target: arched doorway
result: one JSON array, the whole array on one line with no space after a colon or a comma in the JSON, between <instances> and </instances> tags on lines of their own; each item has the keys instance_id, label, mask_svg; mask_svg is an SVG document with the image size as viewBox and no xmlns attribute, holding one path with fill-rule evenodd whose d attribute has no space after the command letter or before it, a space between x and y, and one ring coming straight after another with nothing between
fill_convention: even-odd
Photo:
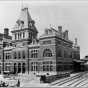
<instances>
[{"instance_id":1,"label":"arched doorway","mask_svg":"<svg viewBox=\"0 0 88 88\"><path fill-rule=\"evenodd\" d=\"M23 63L22 66L22 73L25 73L26 69L25 68L25 63Z\"/></svg>"},{"instance_id":2,"label":"arched doorway","mask_svg":"<svg viewBox=\"0 0 88 88\"><path fill-rule=\"evenodd\" d=\"M18 73L21 73L21 63L18 63Z\"/></svg>"},{"instance_id":3,"label":"arched doorway","mask_svg":"<svg viewBox=\"0 0 88 88\"><path fill-rule=\"evenodd\" d=\"M14 75L17 71L16 62L15 64L14 62Z\"/></svg>"}]
</instances>

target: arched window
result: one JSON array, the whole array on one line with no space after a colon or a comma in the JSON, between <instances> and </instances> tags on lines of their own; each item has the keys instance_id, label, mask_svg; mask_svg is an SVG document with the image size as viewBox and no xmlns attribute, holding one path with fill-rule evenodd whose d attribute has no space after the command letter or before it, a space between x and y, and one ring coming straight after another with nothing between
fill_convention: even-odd
<instances>
[{"instance_id":1,"label":"arched window","mask_svg":"<svg viewBox=\"0 0 88 88\"><path fill-rule=\"evenodd\" d=\"M43 57L51 57L52 55L52 53L50 49L45 49L43 53Z\"/></svg>"}]
</instances>

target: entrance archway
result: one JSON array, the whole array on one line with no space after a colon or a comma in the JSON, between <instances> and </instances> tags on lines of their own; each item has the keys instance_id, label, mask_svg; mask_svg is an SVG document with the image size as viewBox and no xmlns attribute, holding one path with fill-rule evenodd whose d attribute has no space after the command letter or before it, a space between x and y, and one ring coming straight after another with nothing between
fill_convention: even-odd
<instances>
[{"instance_id":1,"label":"entrance archway","mask_svg":"<svg viewBox=\"0 0 88 88\"><path fill-rule=\"evenodd\" d=\"M25 73L26 69L25 68L25 63L23 63L22 66L22 73Z\"/></svg>"},{"instance_id":2,"label":"entrance archway","mask_svg":"<svg viewBox=\"0 0 88 88\"><path fill-rule=\"evenodd\" d=\"M14 75L17 71L16 62L15 64L14 62Z\"/></svg>"},{"instance_id":3,"label":"entrance archway","mask_svg":"<svg viewBox=\"0 0 88 88\"><path fill-rule=\"evenodd\" d=\"M21 63L18 63L18 73L21 73Z\"/></svg>"}]
</instances>

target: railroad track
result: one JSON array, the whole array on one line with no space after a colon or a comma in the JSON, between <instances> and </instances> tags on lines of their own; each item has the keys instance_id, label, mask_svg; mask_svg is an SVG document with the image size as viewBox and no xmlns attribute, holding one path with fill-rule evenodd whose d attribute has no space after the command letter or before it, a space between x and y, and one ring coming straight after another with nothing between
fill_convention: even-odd
<instances>
[{"instance_id":1,"label":"railroad track","mask_svg":"<svg viewBox=\"0 0 88 88\"><path fill-rule=\"evenodd\" d=\"M65 78L61 80L59 80L56 82L50 84L51 86L55 86L53 85L58 86L70 86L74 84L76 85L75 86L80 83L86 80L87 79L82 79L81 77L88 72L81 72L83 73L78 73L78 74L72 77ZM77 84L75 84L75 83L76 83Z\"/></svg>"},{"instance_id":2,"label":"railroad track","mask_svg":"<svg viewBox=\"0 0 88 88\"><path fill-rule=\"evenodd\" d=\"M86 80L82 82L80 83L82 84L78 84L77 87L88 87L88 78L86 78Z\"/></svg>"},{"instance_id":3,"label":"railroad track","mask_svg":"<svg viewBox=\"0 0 88 88\"><path fill-rule=\"evenodd\" d=\"M80 78L82 79L78 78L77 80L72 83L66 86L74 87L78 87L76 86L79 85L83 82L86 81L86 78Z\"/></svg>"}]
</instances>

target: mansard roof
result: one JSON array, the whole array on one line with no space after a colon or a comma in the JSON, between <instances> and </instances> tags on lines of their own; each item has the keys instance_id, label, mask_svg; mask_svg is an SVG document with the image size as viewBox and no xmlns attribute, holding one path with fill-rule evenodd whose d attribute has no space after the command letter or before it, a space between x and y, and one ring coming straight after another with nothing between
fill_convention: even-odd
<instances>
[{"instance_id":1,"label":"mansard roof","mask_svg":"<svg viewBox=\"0 0 88 88\"><path fill-rule=\"evenodd\" d=\"M20 16L18 20L19 22L19 20L24 22L24 28L28 28L28 22L32 21L32 19L28 11L28 8L23 8L22 7Z\"/></svg>"},{"instance_id":2,"label":"mansard roof","mask_svg":"<svg viewBox=\"0 0 88 88\"><path fill-rule=\"evenodd\" d=\"M34 24L35 24L35 21L33 20L32 19L27 7L26 8L22 8L21 11L20 16L16 22L16 24L13 29L15 29L11 32L15 32L15 30L26 29L30 29L36 32L38 32Z\"/></svg>"}]
</instances>

